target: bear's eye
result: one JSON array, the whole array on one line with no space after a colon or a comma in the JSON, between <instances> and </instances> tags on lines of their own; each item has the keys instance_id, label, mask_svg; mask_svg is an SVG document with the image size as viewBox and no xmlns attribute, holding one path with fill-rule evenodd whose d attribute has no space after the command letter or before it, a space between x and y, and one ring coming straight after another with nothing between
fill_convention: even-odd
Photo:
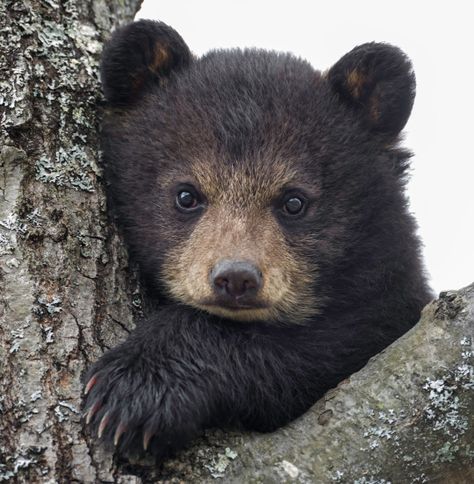
<instances>
[{"instance_id":1,"label":"bear's eye","mask_svg":"<svg viewBox=\"0 0 474 484\"><path fill-rule=\"evenodd\" d=\"M198 199L196 195L192 192L188 190L182 190L177 193L176 199L176 204L179 209L186 212L191 211L199 206Z\"/></svg>"},{"instance_id":2,"label":"bear's eye","mask_svg":"<svg viewBox=\"0 0 474 484\"><path fill-rule=\"evenodd\" d=\"M283 207L285 212L291 215L297 215L301 213L304 207L304 202L301 198L295 197L294 196L286 200Z\"/></svg>"}]
</instances>

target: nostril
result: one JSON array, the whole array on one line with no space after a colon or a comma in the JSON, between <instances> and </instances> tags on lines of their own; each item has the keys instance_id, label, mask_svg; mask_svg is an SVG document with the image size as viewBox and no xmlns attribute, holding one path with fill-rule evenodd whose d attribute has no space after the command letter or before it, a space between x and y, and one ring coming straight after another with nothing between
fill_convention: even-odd
<instances>
[{"instance_id":1,"label":"nostril","mask_svg":"<svg viewBox=\"0 0 474 484\"><path fill-rule=\"evenodd\" d=\"M254 280L247 280L247 279L243 281L243 285L246 290L251 289L255 289L256 287L256 281Z\"/></svg>"},{"instance_id":2,"label":"nostril","mask_svg":"<svg viewBox=\"0 0 474 484\"><path fill-rule=\"evenodd\" d=\"M228 279L227 279L223 277L216 277L214 280L214 285L224 290L229 283Z\"/></svg>"}]
</instances>

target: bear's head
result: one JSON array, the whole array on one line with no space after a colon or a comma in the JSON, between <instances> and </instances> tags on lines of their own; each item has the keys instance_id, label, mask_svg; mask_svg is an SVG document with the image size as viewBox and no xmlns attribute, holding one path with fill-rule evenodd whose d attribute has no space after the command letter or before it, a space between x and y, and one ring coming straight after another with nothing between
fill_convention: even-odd
<instances>
[{"instance_id":1,"label":"bear's head","mask_svg":"<svg viewBox=\"0 0 474 484\"><path fill-rule=\"evenodd\" d=\"M116 31L104 52L101 69L102 84L108 105L104 122L104 154L113 205L132 253L158 294L222 317L238 320L303 323L339 299L342 308L345 296L356 295L366 270L367 282L387 284L383 275L402 246L403 233L408 232L397 216L405 206L403 194L404 173L409 154L398 148L399 135L409 116L414 99L415 79L409 59L396 47L375 42L356 47L323 74L292 55L254 49L213 51L200 58L193 56L179 34L161 22L139 21Z\"/></svg>"}]
</instances>

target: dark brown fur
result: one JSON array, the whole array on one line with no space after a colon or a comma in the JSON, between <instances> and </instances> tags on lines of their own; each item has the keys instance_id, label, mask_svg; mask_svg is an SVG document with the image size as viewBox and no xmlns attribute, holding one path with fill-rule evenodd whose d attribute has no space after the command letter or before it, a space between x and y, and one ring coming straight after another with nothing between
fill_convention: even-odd
<instances>
[{"instance_id":1,"label":"dark brown fur","mask_svg":"<svg viewBox=\"0 0 474 484\"><path fill-rule=\"evenodd\" d=\"M398 137L412 109L415 81L410 62L400 50L386 44L365 44L349 52L324 75L293 55L255 50L214 51L197 60L177 33L162 23L139 21L118 31L104 50L102 69L103 88L109 105L104 122L104 155L111 206L128 244L131 256L140 266L149 297L161 303L125 342L104 355L89 372L87 406L93 427L101 429L106 442L117 442L121 453L131 453L144 446L160 456L182 446L209 425L236 426L268 432L298 416L327 391L414 325L430 294L422 270L415 222L408 211L404 188L410 154L399 147ZM255 298L248 309L225 306L218 297L214 270L224 261L239 261L256 272ZM188 212L177 203L184 187L194 192L199 203ZM284 209L291 196L304 202L304 210L293 215ZM142 78L140 91L133 91L133 80ZM167 54L152 50L158 44Z\"/></svg>"}]
</instances>

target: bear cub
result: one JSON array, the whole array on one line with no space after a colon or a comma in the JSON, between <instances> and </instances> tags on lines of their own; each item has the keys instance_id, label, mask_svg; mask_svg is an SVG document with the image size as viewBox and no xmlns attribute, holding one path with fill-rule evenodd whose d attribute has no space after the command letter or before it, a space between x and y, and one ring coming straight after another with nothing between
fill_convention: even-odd
<instances>
[{"instance_id":1,"label":"bear cub","mask_svg":"<svg viewBox=\"0 0 474 484\"><path fill-rule=\"evenodd\" d=\"M411 112L415 93L415 79L410 60L396 47L381 43L368 43L354 48L326 72L318 72L308 63L292 55L253 49L215 50L199 58L193 55L179 34L164 23L142 20L118 29L104 49L100 73L107 104L103 125L103 149L110 204L128 245L131 258L138 263L150 301L160 301L123 343L104 354L86 376L86 421L98 436L125 456L147 451L162 459L188 443L208 427L240 428L265 432L274 430L305 412L319 398L414 325L431 295L423 273L415 223L408 211L404 189L410 153L399 146L400 134Z\"/></svg>"}]
</instances>

